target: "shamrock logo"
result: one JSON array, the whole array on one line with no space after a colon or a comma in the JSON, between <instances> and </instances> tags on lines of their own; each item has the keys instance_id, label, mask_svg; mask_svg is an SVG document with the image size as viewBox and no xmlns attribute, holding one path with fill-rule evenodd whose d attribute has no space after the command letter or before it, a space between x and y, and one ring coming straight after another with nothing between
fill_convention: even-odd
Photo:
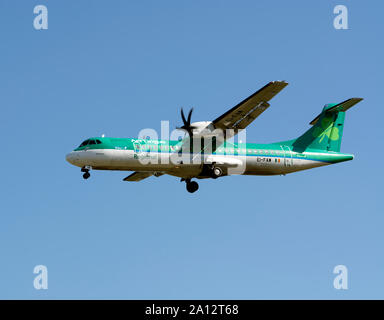
<instances>
[{"instance_id":1,"label":"shamrock logo","mask_svg":"<svg viewBox=\"0 0 384 320\"><path fill-rule=\"evenodd\" d=\"M324 138L327 137L332 140L338 140L339 138L339 130L337 127L333 127L334 123L332 117L326 117L322 119L320 127L316 127L313 132L313 136L320 138L319 142L321 143Z\"/></svg>"}]
</instances>

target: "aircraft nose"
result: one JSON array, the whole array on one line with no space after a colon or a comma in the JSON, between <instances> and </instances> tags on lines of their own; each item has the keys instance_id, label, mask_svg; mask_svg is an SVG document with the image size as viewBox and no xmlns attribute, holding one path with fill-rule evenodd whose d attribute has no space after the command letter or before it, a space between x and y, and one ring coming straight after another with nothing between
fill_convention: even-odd
<instances>
[{"instance_id":1,"label":"aircraft nose","mask_svg":"<svg viewBox=\"0 0 384 320\"><path fill-rule=\"evenodd\" d=\"M66 157L66 161L70 163L70 164L74 164L75 160L75 158L73 152L71 152L67 154Z\"/></svg>"}]
</instances>

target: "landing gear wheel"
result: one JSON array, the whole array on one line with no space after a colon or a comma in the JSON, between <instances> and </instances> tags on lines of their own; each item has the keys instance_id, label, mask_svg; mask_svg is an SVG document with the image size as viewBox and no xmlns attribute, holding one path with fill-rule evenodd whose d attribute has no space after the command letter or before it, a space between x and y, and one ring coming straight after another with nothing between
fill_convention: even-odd
<instances>
[{"instance_id":1,"label":"landing gear wheel","mask_svg":"<svg viewBox=\"0 0 384 320\"><path fill-rule=\"evenodd\" d=\"M90 177L90 173L89 172L92 168L91 166L87 165L88 166L84 166L81 168L81 172L85 173L83 175L84 180L85 179L88 179Z\"/></svg>"},{"instance_id":2,"label":"landing gear wheel","mask_svg":"<svg viewBox=\"0 0 384 320\"><path fill-rule=\"evenodd\" d=\"M190 182L187 182L186 184L186 188L188 192L193 193L197 191L199 187L198 183L194 181Z\"/></svg>"},{"instance_id":3,"label":"landing gear wheel","mask_svg":"<svg viewBox=\"0 0 384 320\"><path fill-rule=\"evenodd\" d=\"M219 167L213 167L212 172L213 179L214 177L215 179L221 176L223 173L222 169Z\"/></svg>"}]
</instances>

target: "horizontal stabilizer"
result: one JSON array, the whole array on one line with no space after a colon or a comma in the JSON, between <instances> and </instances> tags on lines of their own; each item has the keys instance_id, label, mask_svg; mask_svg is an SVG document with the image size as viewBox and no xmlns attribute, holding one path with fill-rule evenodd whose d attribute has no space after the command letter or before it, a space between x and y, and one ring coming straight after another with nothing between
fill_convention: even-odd
<instances>
[{"instance_id":1,"label":"horizontal stabilizer","mask_svg":"<svg viewBox=\"0 0 384 320\"><path fill-rule=\"evenodd\" d=\"M324 110L327 114L330 113L344 112L346 111L353 106L363 100L363 98L350 98L350 99L335 105L327 105L323 111L324 113ZM315 125L319 119L321 114L320 113L317 117L310 122L310 125Z\"/></svg>"}]
</instances>

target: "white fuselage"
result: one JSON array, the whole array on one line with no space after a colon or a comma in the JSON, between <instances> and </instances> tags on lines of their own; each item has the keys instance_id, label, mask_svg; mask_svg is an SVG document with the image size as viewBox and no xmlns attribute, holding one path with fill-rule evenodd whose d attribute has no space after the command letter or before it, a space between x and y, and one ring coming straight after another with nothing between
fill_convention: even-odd
<instances>
[{"instance_id":1,"label":"white fuselage","mask_svg":"<svg viewBox=\"0 0 384 320\"><path fill-rule=\"evenodd\" d=\"M98 149L90 150L74 151L68 154L66 158L68 162L79 167L89 166L96 170L147 171L165 173L176 176L183 177L198 177L202 169L203 164L214 164L224 169L227 175L235 174L258 175L279 175L326 165L331 163L310 159L314 153L303 153L301 158L296 158L290 153L286 153L282 156L272 155L224 155L208 154L201 157L191 159L189 154L182 157L176 153L138 152L132 150Z\"/></svg>"}]
</instances>

